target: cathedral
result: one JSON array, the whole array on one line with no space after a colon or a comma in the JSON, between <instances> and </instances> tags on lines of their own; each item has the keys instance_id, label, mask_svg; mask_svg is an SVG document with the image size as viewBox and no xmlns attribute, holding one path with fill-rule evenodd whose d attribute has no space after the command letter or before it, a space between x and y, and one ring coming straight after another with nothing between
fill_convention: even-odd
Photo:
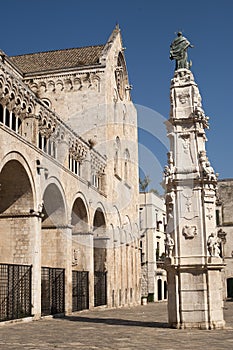
<instances>
[{"instance_id":1,"label":"cathedral","mask_svg":"<svg viewBox=\"0 0 233 350\"><path fill-rule=\"evenodd\" d=\"M0 294L0 321L30 317L37 319L45 315L64 314L96 307L116 307L139 304L141 298L140 285L140 254L138 216L138 160L137 113L131 98L126 64L120 29L117 25L106 43L102 45L41 52L16 56L9 56L0 50L0 195L0 280L2 288Z\"/></svg>"}]
</instances>

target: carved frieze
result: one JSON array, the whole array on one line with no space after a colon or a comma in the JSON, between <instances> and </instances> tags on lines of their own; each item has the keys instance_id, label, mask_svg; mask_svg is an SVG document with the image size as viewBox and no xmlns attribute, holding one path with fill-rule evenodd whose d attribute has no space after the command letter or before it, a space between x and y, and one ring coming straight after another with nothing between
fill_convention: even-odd
<instances>
[{"instance_id":1,"label":"carved frieze","mask_svg":"<svg viewBox=\"0 0 233 350\"><path fill-rule=\"evenodd\" d=\"M69 145L69 152L73 159L78 160L76 161L81 162L86 157L88 149L88 146L86 145L77 138L70 138Z\"/></svg>"},{"instance_id":2,"label":"carved frieze","mask_svg":"<svg viewBox=\"0 0 233 350\"><path fill-rule=\"evenodd\" d=\"M175 70L174 77L171 81L171 86L183 86L187 85L191 83L194 83L194 79L193 75L191 71L186 69L180 69L176 71Z\"/></svg>"},{"instance_id":3,"label":"carved frieze","mask_svg":"<svg viewBox=\"0 0 233 350\"><path fill-rule=\"evenodd\" d=\"M27 87L15 77L7 72L3 72L3 69L0 69L0 103L4 106L6 106L8 110L13 112L17 115L22 119L29 116L34 114L35 104L34 97Z\"/></svg>"},{"instance_id":4,"label":"carved frieze","mask_svg":"<svg viewBox=\"0 0 233 350\"><path fill-rule=\"evenodd\" d=\"M77 91L85 89L92 89L96 91L100 91L100 79L101 81L100 75L94 72L83 73L70 75L65 75L57 77L53 77L51 76L43 79L36 79L24 80L29 86L37 95L41 96L48 92L49 93L53 93L60 92L64 91L65 93L73 91Z\"/></svg>"},{"instance_id":5,"label":"carved frieze","mask_svg":"<svg viewBox=\"0 0 233 350\"><path fill-rule=\"evenodd\" d=\"M91 151L91 166L94 171L99 174L103 174L105 170L106 165L106 161L104 161L104 160L99 154L94 152L95 151Z\"/></svg>"},{"instance_id":6,"label":"carved frieze","mask_svg":"<svg viewBox=\"0 0 233 350\"><path fill-rule=\"evenodd\" d=\"M39 131L41 135L42 136L47 138L51 137L52 134L54 134L57 124L57 121L53 115L44 109L41 109L38 116L39 122Z\"/></svg>"}]
</instances>

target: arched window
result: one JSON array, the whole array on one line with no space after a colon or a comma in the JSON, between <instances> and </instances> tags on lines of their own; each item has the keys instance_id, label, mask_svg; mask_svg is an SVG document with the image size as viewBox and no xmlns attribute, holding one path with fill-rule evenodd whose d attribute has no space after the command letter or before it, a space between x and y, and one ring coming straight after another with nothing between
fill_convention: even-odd
<instances>
[{"instance_id":1,"label":"arched window","mask_svg":"<svg viewBox=\"0 0 233 350\"><path fill-rule=\"evenodd\" d=\"M115 72L115 75L116 85L119 97L122 101L125 97L125 88L127 84L127 74L125 62L124 58L121 52L120 52L118 56L117 65Z\"/></svg>"},{"instance_id":2,"label":"arched window","mask_svg":"<svg viewBox=\"0 0 233 350\"><path fill-rule=\"evenodd\" d=\"M17 133L22 134L21 129L22 122L21 120L14 112L10 111L5 107L3 107L0 103L0 122L2 123L13 130L13 131Z\"/></svg>"},{"instance_id":3,"label":"arched window","mask_svg":"<svg viewBox=\"0 0 233 350\"><path fill-rule=\"evenodd\" d=\"M127 112L123 111L123 132L124 136L126 132L126 113Z\"/></svg>"},{"instance_id":4,"label":"arched window","mask_svg":"<svg viewBox=\"0 0 233 350\"><path fill-rule=\"evenodd\" d=\"M114 174L120 176L120 168L119 163L120 147L120 139L117 135L115 142L115 147L114 164Z\"/></svg>"},{"instance_id":5,"label":"arched window","mask_svg":"<svg viewBox=\"0 0 233 350\"><path fill-rule=\"evenodd\" d=\"M158 279L157 284L157 291L158 301L162 300L162 280L160 279Z\"/></svg>"},{"instance_id":6,"label":"arched window","mask_svg":"<svg viewBox=\"0 0 233 350\"><path fill-rule=\"evenodd\" d=\"M69 154L69 170L73 172L75 174L79 176L81 176L81 162L76 159L71 155L73 154Z\"/></svg>"},{"instance_id":7,"label":"arched window","mask_svg":"<svg viewBox=\"0 0 233 350\"><path fill-rule=\"evenodd\" d=\"M129 177L129 166L130 154L128 149L126 149L124 153L124 178L126 182L128 181Z\"/></svg>"}]
</instances>

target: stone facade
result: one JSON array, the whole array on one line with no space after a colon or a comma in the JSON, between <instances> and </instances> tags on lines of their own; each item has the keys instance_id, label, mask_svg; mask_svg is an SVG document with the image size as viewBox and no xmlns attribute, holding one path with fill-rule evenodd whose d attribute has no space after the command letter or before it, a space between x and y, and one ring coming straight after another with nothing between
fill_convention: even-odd
<instances>
[{"instance_id":1,"label":"stone facade","mask_svg":"<svg viewBox=\"0 0 233 350\"><path fill-rule=\"evenodd\" d=\"M148 301L159 301L167 299L167 285L166 272L164 268L165 246L166 213L165 203L163 198L160 197L152 192L139 193L139 204L140 202L139 211L140 228L141 238L141 253L142 275L142 298L147 298Z\"/></svg>"},{"instance_id":2,"label":"stone facade","mask_svg":"<svg viewBox=\"0 0 233 350\"><path fill-rule=\"evenodd\" d=\"M224 265L220 253L220 244L216 229L216 219L215 214L217 181L217 177L207 157L205 147L206 138L205 130L208 126L208 118L202 109L201 98L198 87L195 82L191 71L187 69L177 69L171 82L171 106L170 117L167 123L168 136L170 140L170 151L168 155L168 166L165 167L164 178L166 188L167 226L167 236L166 241L167 251L166 266L168 278L168 306L169 322L171 326L179 328L197 328L208 329L224 327L223 312L223 295L222 272Z\"/></svg>"},{"instance_id":3,"label":"stone facade","mask_svg":"<svg viewBox=\"0 0 233 350\"><path fill-rule=\"evenodd\" d=\"M217 228L218 236L221 242L221 254L223 258L226 265L224 271L225 297L228 298L233 298L233 219L232 215L233 207L233 179L223 179L218 181L218 196L216 210Z\"/></svg>"},{"instance_id":4,"label":"stone facade","mask_svg":"<svg viewBox=\"0 0 233 350\"><path fill-rule=\"evenodd\" d=\"M0 144L0 175L1 193L0 216L0 263L32 265L32 313L36 319L41 316L41 267L58 268L65 268L65 312L69 314L72 310L72 271L89 271L89 308L95 305L95 292L94 276L96 272L107 272L107 306L114 307L140 303L140 267L138 209L138 163L137 140L137 114L130 97L130 90L120 29L116 27L105 45L84 48L53 51L35 54L9 57L1 50L0 57Z\"/></svg>"}]
</instances>

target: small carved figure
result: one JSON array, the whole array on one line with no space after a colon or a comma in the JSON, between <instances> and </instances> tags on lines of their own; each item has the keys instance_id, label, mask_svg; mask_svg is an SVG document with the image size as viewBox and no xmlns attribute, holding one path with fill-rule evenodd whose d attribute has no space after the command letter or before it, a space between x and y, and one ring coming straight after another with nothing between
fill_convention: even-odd
<instances>
[{"instance_id":1,"label":"small carved figure","mask_svg":"<svg viewBox=\"0 0 233 350\"><path fill-rule=\"evenodd\" d=\"M209 161L207 161L204 165L203 163L203 168L204 174L207 178L209 180L216 180L216 176L214 170L211 166Z\"/></svg>"},{"instance_id":2,"label":"small carved figure","mask_svg":"<svg viewBox=\"0 0 233 350\"><path fill-rule=\"evenodd\" d=\"M169 166L167 164L164 168L164 176L166 177L170 175L171 175L171 170Z\"/></svg>"},{"instance_id":3,"label":"small carved figure","mask_svg":"<svg viewBox=\"0 0 233 350\"><path fill-rule=\"evenodd\" d=\"M172 252L174 247L174 241L170 234L168 233L167 232L165 241L166 255L167 257L171 257L172 256Z\"/></svg>"},{"instance_id":4,"label":"small carved figure","mask_svg":"<svg viewBox=\"0 0 233 350\"><path fill-rule=\"evenodd\" d=\"M38 213L41 214L43 210L44 206L44 202L42 199L42 202L38 204Z\"/></svg>"},{"instance_id":5,"label":"small carved figure","mask_svg":"<svg viewBox=\"0 0 233 350\"><path fill-rule=\"evenodd\" d=\"M173 152L172 151L171 151L167 153L168 163L170 167L171 169L174 163L173 154Z\"/></svg>"},{"instance_id":6,"label":"small carved figure","mask_svg":"<svg viewBox=\"0 0 233 350\"><path fill-rule=\"evenodd\" d=\"M173 163L170 162L168 166L167 164L164 168L164 180L165 184L168 184L170 179L171 181L172 179L174 174L176 170L176 169L173 164Z\"/></svg>"},{"instance_id":7,"label":"small carved figure","mask_svg":"<svg viewBox=\"0 0 233 350\"><path fill-rule=\"evenodd\" d=\"M78 258L79 250L78 249L74 249L73 251L73 255L72 264L74 266L78 264Z\"/></svg>"},{"instance_id":8,"label":"small carved figure","mask_svg":"<svg viewBox=\"0 0 233 350\"><path fill-rule=\"evenodd\" d=\"M175 195L174 191L170 191L172 192L167 193L165 199L167 211L167 226L171 225L170 224L170 220L174 219L173 218L173 211L175 200Z\"/></svg>"},{"instance_id":9,"label":"small carved figure","mask_svg":"<svg viewBox=\"0 0 233 350\"><path fill-rule=\"evenodd\" d=\"M208 236L207 245L208 251L210 256L220 257L220 242L221 241L218 236L214 233L211 233L209 237Z\"/></svg>"},{"instance_id":10,"label":"small carved figure","mask_svg":"<svg viewBox=\"0 0 233 350\"><path fill-rule=\"evenodd\" d=\"M191 62L188 62L187 59L187 48L190 47L192 48L193 47L188 40L184 37L183 38L182 32L178 32L177 35L177 36L171 44L170 47L170 58L171 60L175 59L176 61L176 65L175 70L177 70L183 68L190 69L191 65Z\"/></svg>"}]
</instances>

